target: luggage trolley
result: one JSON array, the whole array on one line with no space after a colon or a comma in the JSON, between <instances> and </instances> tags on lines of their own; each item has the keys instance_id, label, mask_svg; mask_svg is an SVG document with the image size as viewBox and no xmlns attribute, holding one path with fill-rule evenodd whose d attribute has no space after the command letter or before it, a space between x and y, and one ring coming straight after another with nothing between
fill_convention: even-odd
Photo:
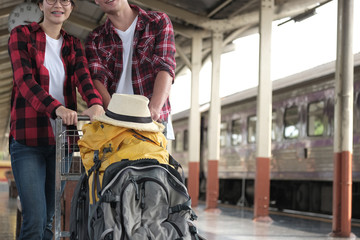
<instances>
[{"instance_id":1,"label":"luggage trolley","mask_svg":"<svg viewBox=\"0 0 360 240\"><path fill-rule=\"evenodd\" d=\"M56 167L55 182L56 186L55 191L55 214L54 218L55 240L60 240L60 238L70 237L70 233L61 230L61 198L64 186L66 181L74 180L78 181L83 171L78 145L76 140L82 136L82 130L64 130L61 118L56 118ZM87 116L78 116L78 122L83 121L88 121L91 119Z\"/></svg>"}]
</instances>

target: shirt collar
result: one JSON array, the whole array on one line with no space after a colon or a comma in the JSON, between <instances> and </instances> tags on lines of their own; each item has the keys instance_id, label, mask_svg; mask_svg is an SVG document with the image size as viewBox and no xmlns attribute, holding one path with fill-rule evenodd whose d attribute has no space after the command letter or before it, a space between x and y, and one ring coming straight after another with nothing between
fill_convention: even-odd
<instances>
[{"instance_id":1,"label":"shirt collar","mask_svg":"<svg viewBox=\"0 0 360 240\"><path fill-rule=\"evenodd\" d=\"M147 12L139 7L135 5L130 4L130 7L138 12L138 19L136 27L137 30L143 30L148 22L151 21L151 18ZM113 31L111 31L114 27L112 23L108 17L104 25L105 30L106 34L108 34L112 32Z\"/></svg>"},{"instance_id":2,"label":"shirt collar","mask_svg":"<svg viewBox=\"0 0 360 240\"><path fill-rule=\"evenodd\" d=\"M39 23L35 22L33 22L30 24L30 28L29 31L31 32L35 32L40 31L44 33L43 29L40 27ZM68 36L68 35L62 28L60 31L60 33L63 37L65 40Z\"/></svg>"}]
</instances>

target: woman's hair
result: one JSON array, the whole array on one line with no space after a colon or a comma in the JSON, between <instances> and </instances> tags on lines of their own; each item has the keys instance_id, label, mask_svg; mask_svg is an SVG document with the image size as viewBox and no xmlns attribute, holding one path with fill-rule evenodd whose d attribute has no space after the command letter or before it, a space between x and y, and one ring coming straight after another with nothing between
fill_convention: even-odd
<instances>
[{"instance_id":1,"label":"woman's hair","mask_svg":"<svg viewBox=\"0 0 360 240\"><path fill-rule=\"evenodd\" d=\"M43 4L44 0L37 0L37 5L41 4L39 3ZM75 3L74 0L70 0L72 6L75 7ZM39 22L37 23L39 23L43 22L44 18L44 16L43 14Z\"/></svg>"}]
</instances>

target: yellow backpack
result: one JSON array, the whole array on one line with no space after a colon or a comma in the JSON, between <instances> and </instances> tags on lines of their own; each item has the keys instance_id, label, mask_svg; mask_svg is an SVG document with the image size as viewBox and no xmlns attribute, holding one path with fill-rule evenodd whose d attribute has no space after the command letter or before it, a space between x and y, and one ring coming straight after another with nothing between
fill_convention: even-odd
<instances>
[{"instance_id":1,"label":"yellow backpack","mask_svg":"<svg viewBox=\"0 0 360 240\"><path fill-rule=\"evenodd\" d=\"M89 190L90 204L94 204L94 202L98 201L98 192L101 190L103 174L106 168L110 166L113 163L124 160L155 159L161 164L168 164L176 166L166 149L167 141L164 135L160 132L153 132L137 131L127 128L115 126L98 121L95 121L89 124L85 124L82 129L83 135L78 142L83 165L89 178Z\"/></svg>"}]
</instances>

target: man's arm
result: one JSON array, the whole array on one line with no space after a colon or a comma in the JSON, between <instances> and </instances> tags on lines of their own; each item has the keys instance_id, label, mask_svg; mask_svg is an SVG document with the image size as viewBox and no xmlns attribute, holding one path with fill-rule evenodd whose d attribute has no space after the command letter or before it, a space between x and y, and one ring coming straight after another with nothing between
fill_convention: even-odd
<instances>
[{"instance_id":1,"label":"man's arm","mask_svg":"<svg viewBox=\"0 0 360 240\"><path fill-rule=\"evenodd\" d=\"M169 73L165 71L160 71L157 75L154 85L153 94L150 101L149 106L152 118L155 121L159 120L161 113L162 108L164 105L166 100L169 96L172 83L173 80Z\"/></svg>"},{"instance_id":2,"label":"man's arm","mask_svg":"<svg viewBox=\"0 0 360 240\"><path fill-rule=\"evenodd\" d=\"M102 97L103 105L104 109L106 109L109 103L111 97L107 89L107 80L105 79L110 79L110 75L111 75L110 71L104 66L98 53L98 45L93 36L97 34L93 33L95 32L91 32L88 37L85 43L85 49L86 57L88 61L88 65L93 83L95 87Z\"/></svg>"},{"instance_id":3,"label":"man's arm","mask_svg":"<svg viewBox=\"0 0 360 240\"><path fill-rule=\"evenodd\" d=\"M103 105L104 109L107 109L108 105L110 101L111 97L105 86L103 85L101 81L97 80L93 80L94 85L95 87L98 91L102 97Z\"/></svg>"}]
</instances>

